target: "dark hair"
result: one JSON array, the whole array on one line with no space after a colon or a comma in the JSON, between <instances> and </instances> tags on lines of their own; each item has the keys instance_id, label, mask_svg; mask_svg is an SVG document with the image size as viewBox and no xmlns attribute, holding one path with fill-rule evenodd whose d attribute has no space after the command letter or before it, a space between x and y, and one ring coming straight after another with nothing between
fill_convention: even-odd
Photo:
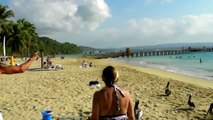
<instances>
[{"instance_id":1,"label":"dark hair","mask_svg":"<svg viewBox=\"0 0 213 120\"><path fill-rule=\"evenodd\" d=\"M119 74L116 68L112 66L108 66L103 70L102 77L104 77L104 81L107 87L112 87L114 84L115 83L118 81L119 75Z\"/></svg>"}]
</instances>

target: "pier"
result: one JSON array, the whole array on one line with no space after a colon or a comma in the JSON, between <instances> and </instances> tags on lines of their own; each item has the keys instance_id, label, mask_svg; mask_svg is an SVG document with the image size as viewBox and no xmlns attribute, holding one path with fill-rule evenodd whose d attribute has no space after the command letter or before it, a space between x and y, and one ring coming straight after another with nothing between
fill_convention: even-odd
<instances>
[{"instance_id":1,"label":"pier","mask_svg":"<svg viewBox=\"0 0 213 120\"><path fill-rule=\"evenodd\" d=\"M188 49L176 50L158 50L160 49L152 50L145 50L141 51L133 52L130 51L130 48L128 48L127 47L126 52L121 53L121 55L119 56L124 57L139 57L150 56L154 56L169 55L174 55L187 53L194 52L213 52L213 48L192 48Z\"/></svg>"},{"instance_id":2,"label":"pier","mask_svg":"<svg viewBox=\"0 0 213 120\"><path fill-rule=\"evenodd\" d=\"M145 50L135 50L131 51L131 48L126 48L126 51L114 52L110 52L98 54L94 54L86 55L85 56L94 58L98 59L107 58L113 58L124 57L122 58L129 57L139 57L154 56L158 56L175 55L188 53L199 52L213 52L213 48L204 48L206 47L200 48L190 48L190 47L187 49L182 49L184 48L180 49L161 49Z\"/></svg>"}]
</instances>

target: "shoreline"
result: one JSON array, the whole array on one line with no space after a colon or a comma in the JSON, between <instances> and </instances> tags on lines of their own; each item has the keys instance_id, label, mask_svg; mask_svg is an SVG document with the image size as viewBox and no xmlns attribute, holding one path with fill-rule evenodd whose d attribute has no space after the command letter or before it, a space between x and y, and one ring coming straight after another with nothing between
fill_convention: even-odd
<instances>
[{"instance_id":1,"label":"shoreline","mask_svg":"<svg viewBox=\"0 0 213 120\"><path fill-rule=\"evenodd\" d=\"M194 76L192 76L184 75L180 73L172 72L162 69L153 67L149 67L139 66L132 64L122 61L119 61L111 59L105 59L108 61L112 61L116 63L116 62L121 63L127 64L129 67L134 68L142 72L155 75L166 78L171 79L177 80L178 81L185 82L190 84L199 85L197 86L207 87L213 89L213 80L211 80L207 79Z\"/></svg>"},{"instance_id":2,"label":"shoreline","mask_svg":"<svg viewBox=\"0 0 213 120\"><path fill-rule=\"evenodd\" d=\"M91 112L93 93L101 88L96 87L89 87L88 83L92 80L98 80L103 88L104 84L101 77L102 70L107 66L111 65L115 66L118 70L120 74L120 79L118 83L118 86L130 91L133 102L137 99L141 101L139 105L144 112L143 119L202 119L213 99L213 82L209 82L185 76L183 76L156 69L138 67L125 63L101 59L73 58L66 58L62 60L59 58L53 58L52 60L53 64L61 64L64 68L63 70L55 71L35 71L31 70L24 72L26 73L11 75L1 75L0 84L1 84L0 91L1 96L0 103L0 108L4 119L11 119L15 118L25 120L36 120L42 118L41 111L46 110L52 110L54 119L65 117L73 117L85 115L85 113ZM193 110L184 110L188 108L187 102L189 93L193 94L193 100L196 104L196 108ZM172 93L169 97L162 96L167 82L171 82L171 87ZM94 67L84 68L79 67L83 60L93 63ZM33 63L31 68L40 68L40 60Z\"/></svg>"},{"instance_id":3,"label":"shoreline","mask_svg":"<svg viewBox=\"0 0 213 120\"><path fill-rule=\"evenodd\" d=\"M162 69L157 67L147 66L142 66L126 62L121 60L111 59L106 59L106 60L118 62L122 62L122 63L130 65L128 66L132 66L136 67L139 71L159 76L172 79L184 82L193 84L198 85L200 85L204 87L208 87L213 89L213 79L209 79L196 76L182 74L182 73L175 72L169 71L166 69Z\"/></svg>"},{"instance_id":4,"label":"shoreline","mask_svg":"<svg viewBox=\"0 0 213 120\"><path fill-rule=\"evenodd\" d=\"M184 54L174 55L166 56L168 55L162 56L154 56L138 57L122 58L124 57L116 58L112 58L119 61L124 61L124 62L132 64L138 66L146 67L150 67L164 70L169 72L173 72L179 74L181 74L192 77L197 77L201 79L213 80L212 73L213 70L211 66L213 65L212 62L213 61L212 52L196 52L193 54L194 53ZM200 60L201 57L203 60L201 65L201 62L198 60Z\"/></svg>"}]
</instances>

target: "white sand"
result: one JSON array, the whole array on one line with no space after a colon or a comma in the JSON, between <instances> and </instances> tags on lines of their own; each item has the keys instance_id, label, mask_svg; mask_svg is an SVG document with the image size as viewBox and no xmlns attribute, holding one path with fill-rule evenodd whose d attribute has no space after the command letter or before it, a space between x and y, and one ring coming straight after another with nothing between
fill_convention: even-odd
<instances>
[{"instance_id":1,"label":"white sand","mask_svg":"<svg viewBox=\"0 0 213 120\"><path fill-rule=\"evenodd\" d=\"M140 99L140 106L144 111L143 119L164 119L175 120L183 119L181 120L196 119L203 119L211 102L213 102L213 81L204 80L185 76L167 72L158 69L137 67L126 64L113 61L104 60L84 59L86 62L92 62L97 67L85 68L81 68L79 67L83 59L72 58L66 58L62 60L58 58L51 59L55 64L60 63L64 68L64 70L56 71L26 71L25 73L12 75L0 75L0 93L1 97L0 102L0 107L4 120L38 120L42 119L41 110L53 110L52 116L55 118L80 116L86 112L91 112L92 101L93 93L101 88L95 87L89 87L88 85L89 81L94 80L100 81L101 85L104 86L104 84L101 80L102 69L108 65L113 65L117 67L120 73L120 80L117 85L130 91L133 100ZM193 110L188 110L187 99L188 101L188 93L193 93L192 100L196 103L196 108ZM162 96L164 93L164 89L168 81L170 81L172 93L169 97ZM32 68L36 68L40 67L40 61L33 63Z\"/></svg>"}]
</instances>

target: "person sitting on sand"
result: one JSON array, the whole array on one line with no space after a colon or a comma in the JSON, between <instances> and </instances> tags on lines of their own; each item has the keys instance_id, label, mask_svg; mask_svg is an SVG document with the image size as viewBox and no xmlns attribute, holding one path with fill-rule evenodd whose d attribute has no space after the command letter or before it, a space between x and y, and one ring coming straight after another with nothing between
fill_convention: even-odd
<instances>
[{"instance_id":1,"label":"person sitting on sand","mask_svg":"<svg viewBox=\"0 0 213 120\"><path fill-rule=\"evenodd\" d=\"M48 66L46 62L43 62L43 67L46 69L48 69Z\"/></svg>"},{"instance_id":2,"label":"person sitting on sand","mask_svg":"<svg viewBox=\"0 0 213 120\"><path fill-rule=\"evenodd\" d=\"M24 63L20 65L16 66L4 66L0 65L0 74L9 74L22 73L26 71L31 65L33 61L37 60L39 57L40 56L36 53L34 54L33 55L33 56Z\"/></svg>"},{"instance_id":3,"label":"person sitting on sand","mask_svg":"<svg viewBox=\"0 0 213 120\"><path fill-rule=\"evenodd\" d=\"M105 86L105 87L100 90L95 92L93 97L92 112L91 120L106 120L110 119L117 120L133 120L135 119L134 114L133 105L130 94L129 92L119 88L115 83L117 83L118 82L119 74L116 68L112 66L108 66L103 70L102 77L103 82L104 80Z\"/></svg>"},{"instance_id":4,"label":"person sitting on sand","mask_svg":"<svg viewBox=\"0 0 213 120\"><path fill-rule=\"evenodd\" d=\"M90 62L89 67L93 67L92 62Z\"/></svg>"},{"instance_id":5,"label":"person sitting on sand","mask_svg":"<svg viewBox=\"0 0 213 120\"><path fill-rule=\"evenodd\" d=\"M63 68L64 67L60 64L56 64L51 66L51 67L46 64L48 63L44 62L43 65L44 65L44 69L49 69L62 70Z\"/></svg>"},{"instance_id":6,"label":"person sitting on sand","mask_svg":"<svg viewBox=\"0 0 213 120\"><path fill-rule=\"evenodd\" d=\"M88 67L88 63L87 62L83 60L82 65L81 63L81 67L86 68Z\"/></svg>"},{"instance_id":7,"label":"person sitting on sand","mask_svg":"<svg viewBox=\"0 0 213 120\"><path fill-rule=\"evenodd\" d=\"M54 67L52 65L52 60L51 62L49 55L46 60L46 64L48 68Z\"/></svg>"}]
</instances>

